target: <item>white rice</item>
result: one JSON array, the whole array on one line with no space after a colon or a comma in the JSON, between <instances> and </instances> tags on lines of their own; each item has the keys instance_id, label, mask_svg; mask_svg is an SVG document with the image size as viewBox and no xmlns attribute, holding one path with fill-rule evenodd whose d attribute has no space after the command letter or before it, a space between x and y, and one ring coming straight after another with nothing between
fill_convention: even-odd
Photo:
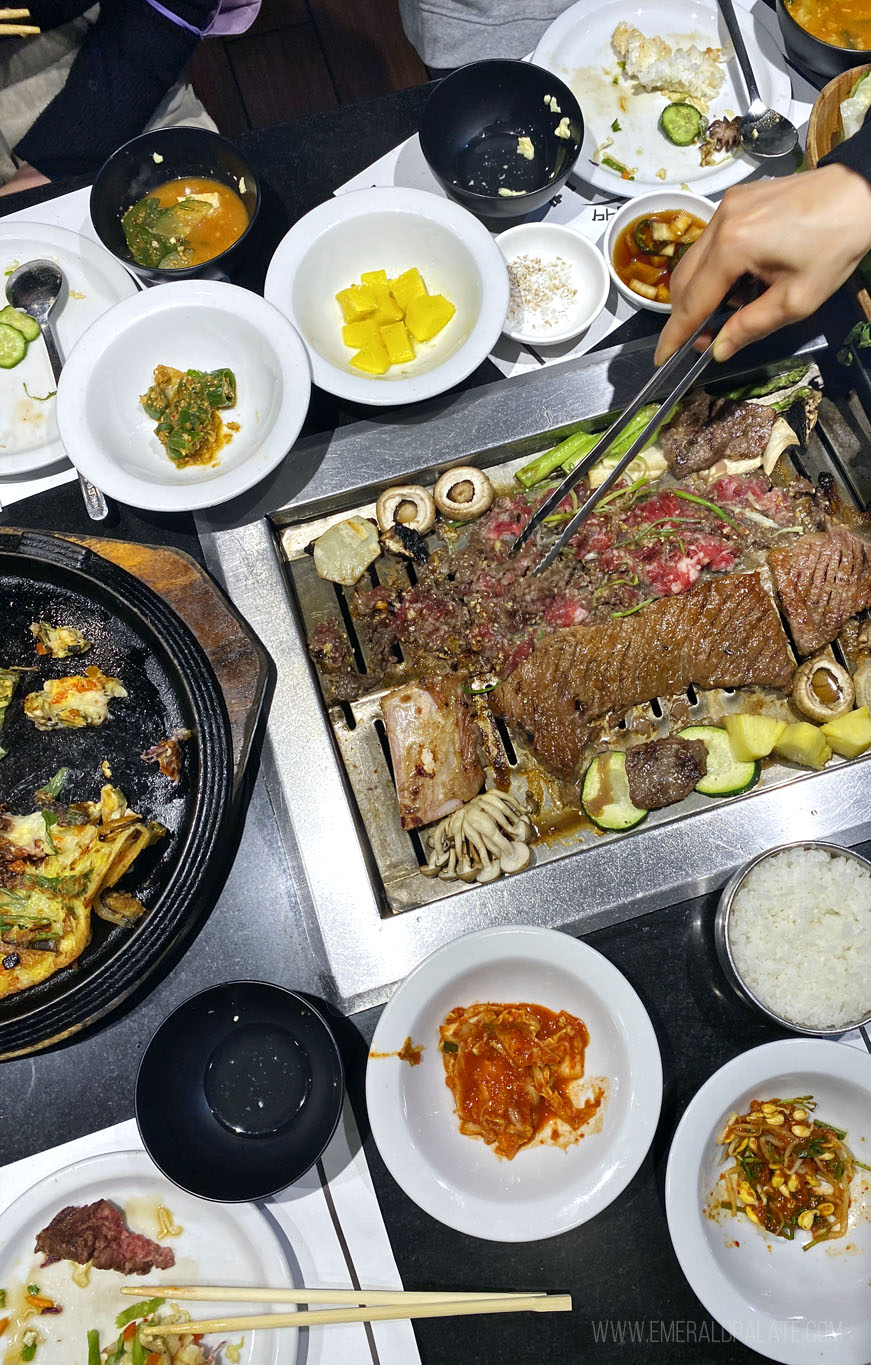
<instances>
[{"instance_id":1,"label":"white rice","mask_svg":"<svg viewBox=\"0 0 871 1365\"><path fill-rule=\"evenodd\" d=\"M871 1007L871 871L852 858L817 849L796 848L765 858L748 874L733 901L729 932L734 961L746 984L762 1003L785 1019L811 1029L845 1028L863 1018Z\"/></svg>"},{"instance_id":2,"label":"white rice","mask_svg":"<svg viewBox=\"0 0 871 1365\"><path fill-rule=\"evenodd\" d=\"M641 31L622 21L615 29L612 38L612 45L619 58L625 62L625 75L636 80L643 89L688 95L709 103L719 94L724 80L723 72L718 63L724 56L722 49L709 47L703 50L693 44L672 46L659 36L646 37Z\"/></svg>"}]
</instances>

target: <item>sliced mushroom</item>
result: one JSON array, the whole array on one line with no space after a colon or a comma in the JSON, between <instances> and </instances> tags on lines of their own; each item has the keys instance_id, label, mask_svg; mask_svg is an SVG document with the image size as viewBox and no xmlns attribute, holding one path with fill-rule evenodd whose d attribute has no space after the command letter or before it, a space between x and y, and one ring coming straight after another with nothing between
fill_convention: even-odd
<instances>
[{"instance_id":1,"label":"sliced mushroom","mask_svg":"<svg viewBox=\"0 0 871 1365\"><path fill-rule=\"evenodd\" d=\"M827 656L820 656L804 663L796 672L792 695L794 704L801 713L810 719L822 723L835 719L851 710L855 699L854 683L848 672L832 658Z\"/></svg>"},{"instance_id":2,"label":"sliced mushroom","mask_svg":"<svg viewBox=\"0 0 871 1365\"><path fill-rule=\"evenodd\" d=\"M437 876L444 880L463 880L469 882L490 883L504 873L513 873L526 867L532 857L528 842L532 832L531 824L524 810L512 796L495 790L488 790L475 797L436 825L426 838L431 851L427 864L421 870L426 876Z\"/></svg>"},{"instance_id":3,"label":"sliced mushroom","mask_svg":"<svg viewBox=\"0 0 871 1365\"><path fill-rule=\"evenodd\" d=\"M436 507L432 495L423 486L410 484L392 487L380 495L376 505L376 517L381 534L382 543L390 552L410 559L414 556L407 539L403 540L396 533L394 528L398 524L422 537L432 529L436 516Z\"/></svg>"},{"instance_id":4,"label":"sliced mushroom","mask_svg":"<svg viewBox=\"0 0 871 1365\"><path fill-rule=\"evenodd\" d=\"M493 487L487 475L475 467L457 467L444 473L436 483L433 494L436 506L443 515L453 520L470 521L485 513L492 504L495 495Z\"/></svg>"}]
</instances>

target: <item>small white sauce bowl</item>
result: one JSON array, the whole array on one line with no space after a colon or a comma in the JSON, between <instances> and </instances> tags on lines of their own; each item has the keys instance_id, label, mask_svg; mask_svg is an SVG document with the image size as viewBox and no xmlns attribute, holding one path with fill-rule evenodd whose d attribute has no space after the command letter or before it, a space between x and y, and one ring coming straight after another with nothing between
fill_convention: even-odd
<instances>
[{"instance_id":1,"label":"small white sauce bowl","mask_svg":"<svg viewBox=\"0 0 871 1365\"><path fill-rule=\"evenodd\" d=\"M540 258L546 266L559 257L569 266L576 295L567 307L564 319L551 325L531 326L527 317L522 326L504 328L504 334L514 341L534 345L552 345L572 339L587 329L605 306L610 287L607 269L597 248L582 235L565 226L532 222L515 226L499 234L496 241L509 266L517 258L524 255Z\"/></svg>"},{"instance_id":2,"label":"small white sauce bowl","mask_svg":"<svg viewBox=\"0 0 871 1365\"><path fill-rule=\"evenodd\" d=\"M642 307L665 315L671 311L671 305L654 300L649 300L631 290L621 279L614 266L614 252L619 236L630 223L662 211L684 209L705 222L709 222L718 206L713 201L690 192L662 190L627 201L610 221L601 244L601 248L610 276L620 294L635 307Z\"/></svg>"}]
</instances>

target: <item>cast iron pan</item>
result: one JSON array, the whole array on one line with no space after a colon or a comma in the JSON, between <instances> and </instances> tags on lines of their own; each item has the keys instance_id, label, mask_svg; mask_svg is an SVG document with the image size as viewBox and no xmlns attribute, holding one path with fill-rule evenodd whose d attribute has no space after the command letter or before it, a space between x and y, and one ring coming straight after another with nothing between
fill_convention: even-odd
<instances>
[{"instance_id":1,"label":"cast iron pan","mask_svg":"<svg viewBox=\"0 0 871 1365\"><path fill-rule=\"evenodd\" d=\"M61 767L69 768L64 800L96 799L104 782L103 759L133 810L166 826L169 835L141 854L119 885L141 899L149 912L130 930L92 917L92 941L78 961L38 985L0 1001L0 1060L31 1052L78 1031L109 1013L156 971L170 949L197 927L219 885L221 836L229 813L233 772L231 739L222 694L207 659L190 631L161 598L132 575L85 548L51 535L28 533L0 535L0 667L36 665L37 673L23 673L0 736L8 755L0 761L0 801L15 814L34 810L33 793ZM110 701L110 717L101 727L39 732L23 713L23 698L49 678L81 673L92 663L123 682L129 697ZM36 654L30 623L42 619L79 628L93 644L89 652L62 660ZM142 752L180 727L194 732L185 744L182 777L176 785L140 757Z\"/></svg>"}]
</instances>

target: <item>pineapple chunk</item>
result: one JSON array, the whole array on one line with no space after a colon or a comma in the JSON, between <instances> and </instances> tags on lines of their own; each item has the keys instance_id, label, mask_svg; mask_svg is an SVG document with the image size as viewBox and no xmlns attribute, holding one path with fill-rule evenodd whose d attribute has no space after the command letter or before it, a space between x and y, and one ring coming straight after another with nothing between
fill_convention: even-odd
<instances>
[{"instance_id":1,"label":"pineapple chunk","mask_svg":"<svg viewBox=\"0 0 871 1365\"><path fill-rule=\"evenodd\" d=\"M815 769L822 769L832 756L832 750L826 742L826 737L820 729L807 722L795 722L787 725L774 747L776 753L786 760Z\"/></svg>"},{"instance_id":2,"label":"pineapple chunk","mask_svg":"<svg viewBox=\"0 0 871 1365\"><path fill-rule=\"evenodd\" d=\"M374 341L362 348L351 358L350 364L356 368L366 373L380 375L386 372L390 364L390 358L387 350L382 341Z\"/></svg>"},{"instance_id":3,"label":"pineapple chunk","mask_svg":"<svg viewBox=\"0 0 871 1365\"><path fill-rule=\"evenodd\" d=\"M412 361L415 354L413 344L402 321L397 321L381 327L380 334L389 356L391 364L400 364Z\"/></svg>"},{"instance_id":4,"label":"pineapple chunk","mask_svg":"<svg viewBox=\"0 0 871 1365\"><path fill-rule=\"evenodd\" d=\"M342 310L345 323L356 322L369 316L376 311L377 303L375 295L371 288L365 285L352 285L336 294L336 298Z\"/></svg>"},{"instance_id":5,"label":"pineapple chunk","mask_svg":"<svg viewBox=\"0 0 871 1365\"><path fill-rule=\"evenodd\" d=\"M722 723L729 736L731 750L735 759L742 762L751 761L768 756L772 751L786 728L787 722L768 716L741 713L724 716Z\"/></svg>"},{"instance_id":6,"label":"pineapple chunk","mask_svg":"<svg viewBox=\"0 0 871 1365\"><path fill-rule=\"evenodd\" d=\"M417 268L413 267L390 282L391 292L402 310L405 313L411 300L417 296L427 294L426 286Z\"/></svg>"},{"instance_id":7,"label":"pineapple chunk","mask_svg":"<svg viewBox=\"0 0 871 1365\"><path fill-rule=\"evenodd\" d=\"M379 326L374 317L363 320L346 324L342 330L342 337L345 345L355 349L363 348L372 343L380 342L380 335Z\"/></svg>"},{"instance_id":8,"label":"pineapple chunk","mask_svg":"<svg viewBox=\"0 0 871 1365\"><path fill-rule=\"evenodd\" d=\"M442 295L418 295L410 300L406 313L405 323L410 333L418 342L423 342L431 339L439 333L455 314L455 306Z\"/></svg>"},{"instance_id":9,"label":"pineapple chunk","mask_svg":"<svg viewBox=\"0 0 871 1365\"><path fill-rule=\"evenodd\" d=\"M822 725L822 732L831 748L840 755L846 758L855 758L871 747L871 718L865 705Z\"/></svg>"},{"instance_id":10,"label":"pineapple chunk","mask_svg":"<svg viewBox=\"0 0 871 1365\"><path fill-rule=\"evenodd\" d=\"M389 283L385 269L363 272L360 277L362 284L372 287L380 285L388 287Z\"/></svg>"}]
</instances>

